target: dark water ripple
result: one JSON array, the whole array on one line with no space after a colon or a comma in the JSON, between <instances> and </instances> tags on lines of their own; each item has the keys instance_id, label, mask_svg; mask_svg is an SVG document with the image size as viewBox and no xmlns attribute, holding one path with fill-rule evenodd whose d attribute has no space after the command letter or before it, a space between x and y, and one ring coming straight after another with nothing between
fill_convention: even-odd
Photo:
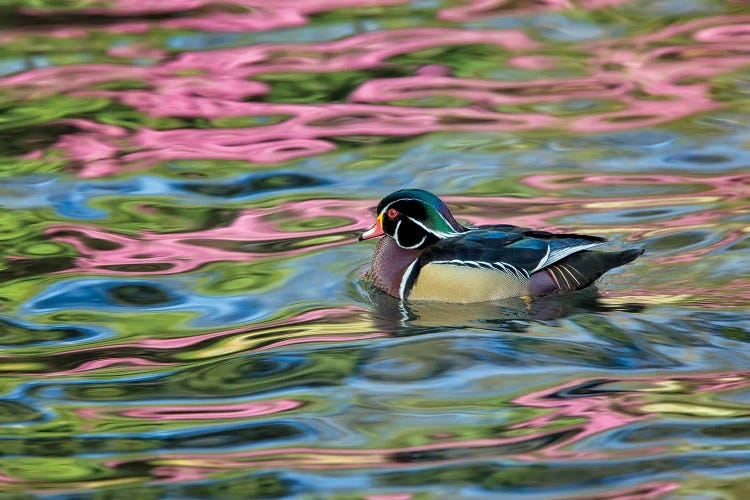
<instances>
[{"instance_id":1,"label":"dark water ripple","mask_svg":"<svg viewBox=\"0 0 750 500\"><path fill-rule=\"evenodd\" d=\"M750 237L750 123L747 106L750 11L742 2L634 2L629 0L412 2L400 0L327 0L316 2L237 0L66 2L13 0L0 7L0 208L0 496L54 498L312 498L390 500L433 498L540 498L563 499L747 498L750 438L750 280L745 270ZM634 264L610 273L593 289L565 297L450 307L400 303L375 291L362 275L373 246L355 243L380 196L408 184L443 195L463 223L497 222L607 236L615 246L643 246L647 253Z\"/></svg>"}]
</instances>

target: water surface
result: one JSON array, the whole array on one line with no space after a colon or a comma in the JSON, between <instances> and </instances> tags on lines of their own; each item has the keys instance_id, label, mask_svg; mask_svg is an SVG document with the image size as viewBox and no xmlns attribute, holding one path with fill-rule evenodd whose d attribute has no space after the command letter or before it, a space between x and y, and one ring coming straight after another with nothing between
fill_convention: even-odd
<instances>
[{"instance_id":1,"label":"water surface","mask_svg":"<svg viewBox=\"0 0 750 500\"><path fill-rule=\"evenodd\" d=\"M72 2L13 0L0 6L0 244L0 488L4 494L57 498L308 498L395 500L438 498L746 498L750 491L750 279L746 270L750 236L750 79L750 10L745 2L588 0L543 2L358 0L293 1L207 0ZM403 305L374 291L362 278L374 245L355 242L381 196L407 185L441 194L463 223L501 223L607 236L615 247L645 247L644 257L603 277L597 288L564 297L463 306Z\"/></svg>"}]
</instances>

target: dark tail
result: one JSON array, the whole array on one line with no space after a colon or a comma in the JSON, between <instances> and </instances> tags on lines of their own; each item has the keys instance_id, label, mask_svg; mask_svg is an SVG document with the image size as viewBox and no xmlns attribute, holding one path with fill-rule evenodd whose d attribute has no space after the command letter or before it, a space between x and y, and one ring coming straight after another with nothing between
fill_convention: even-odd
<instances>
[{"instance_id":1,"label":"dark tail","mask_svg":"<svg viewBox=\"0 0 750 500\"><path fill-rule=\"evenodd\" d=\"M630 249L616 252L590 251L582 251L574 254L536 273L532 277L530 289L532 295L542 295L559 291L568 292L581 289L590 285L607 271L631 262L644 253L644 249Z\"/></svg>"}]
</instances>

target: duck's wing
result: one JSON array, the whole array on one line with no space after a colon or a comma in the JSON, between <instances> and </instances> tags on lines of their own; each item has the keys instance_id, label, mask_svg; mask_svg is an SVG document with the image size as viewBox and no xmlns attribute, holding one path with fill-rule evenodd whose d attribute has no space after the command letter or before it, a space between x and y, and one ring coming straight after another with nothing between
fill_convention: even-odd
<instances>
[{"instance_id":1,"label":"duck's wing","mask_svg":"<svg viewBox=\"0 0 750 500\"><path fill-rule=\"evenodd\" d=\"M532 232L532 229L508 224L497 224L493 225L465 226L470 230L477 230L494 231L516 233L521 233Z\"/></svg>"},{"instance_id":2,"label":"duck's wing","mask_svg":"<svg viewBox=\"0 0 750 500\"><path fill-rule=\"evenodd\" d=\"M453 237L441 240L423 252L419 259L423 266L430 263L449 262L455 265L463 265L473 267L491 267L502 271L506 268L515 269L524 274L530 274L575 253L604 244L607 240L601 237L573 234L558 234L541 231L529 230L512 226L514 230L479 229L460 234Z\"/></svg>"},{"instance_id":3,"label":"duck's wing","mask_svg":"<svg viewBox=\"0 0 750 500\"><path fill-rule=\"evenodd\" d=\"M424 251L404 275L401 286L401 297L407 297L412 291L417 298L428 300L450 300L452 294L456 295L454 302L489 300L527 294L530 275L570 255L605 243L606 239L593 236L570 234L555 234L510 226L509 230L502 230L496 226L491 228L479 228L439 241Z\"/></svg>"}]
</instances>

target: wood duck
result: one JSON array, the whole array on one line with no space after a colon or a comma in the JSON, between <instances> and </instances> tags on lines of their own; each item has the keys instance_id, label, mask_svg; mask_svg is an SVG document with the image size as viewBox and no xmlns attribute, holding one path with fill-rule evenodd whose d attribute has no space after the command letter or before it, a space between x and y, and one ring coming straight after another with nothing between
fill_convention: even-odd
<instances>
[{"instance_id":1,"label":"wood duck","mask_svg":"<svg viewBox=\"0 0 750 500\"><path fill-rule=\"evenodd\" d=\"M518 297L530 297L577 290L587 287L607 271L635 260L645 250L639 249L605 252L588 250L606 243L606 238L575 234L558 234L509 225L464 226L457 222L445 204L431 192L415 189L406 189L393 192L378 203L376 224L360 236L360 241L382 236L375 250L369 274L377 288L394 297L411 301L436 301L456 303L474 303Z\"/></svg>"}]
</instances>

